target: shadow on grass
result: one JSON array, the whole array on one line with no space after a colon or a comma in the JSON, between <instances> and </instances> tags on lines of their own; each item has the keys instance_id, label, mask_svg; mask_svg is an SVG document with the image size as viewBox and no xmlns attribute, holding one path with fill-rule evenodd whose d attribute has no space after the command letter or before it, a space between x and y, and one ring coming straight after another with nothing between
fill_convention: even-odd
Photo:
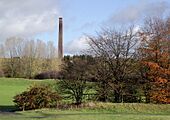
<instances>
[{"instance_id":1,"label":"shadow on grass","mask_svg":"<svg viewBox=\"0 0 170 120\"><path fill-rule=\"evenodd\" d=\"M11 104L11 106L7 105L0 105L0 110L1 114L3 112L14 112L19 110L16 106L12 106Z\"/></svg>"}]
</instances>

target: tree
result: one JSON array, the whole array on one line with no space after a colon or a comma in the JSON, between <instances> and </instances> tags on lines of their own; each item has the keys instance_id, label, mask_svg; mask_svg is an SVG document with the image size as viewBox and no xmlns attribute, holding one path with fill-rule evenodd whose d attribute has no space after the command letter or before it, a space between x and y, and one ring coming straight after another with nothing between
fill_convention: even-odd
<instances>
[{"instance_id":1,"label":"tree","mask_svg":"<svg viewBox=\"0 0 170 120\"><path fill-rule=\"evenodd\" d=\"M4 46L3 44L0 44L0 77L3 77L4 76L3 65L3 61L5 56L3 55L5 55L5 51Z\"/></svg>"},{"instance_id":2,"label":"tree","mask_svg":"<svg viewBox=\"0 0 170 120\"><path fill-rule=\"evenodd\" d=\"M42 61L38 58L42 56L40 50L40 49L42 46L42 44L38 44L38 41L33 40L29 40L27 41L26 42L26 43L24 47L23 57L25 72L24 70L24 75L28 78L32 78L34 75L40 71L41 71L41 67ZM40 46L39 48L37 47Z\"/></svg>"},{"instance_id":3,"label":"tree","mask_svg":"<svg viewBox=\"0 0 170 120\"><path fill-rule=\"evenodd\" d=\"M137 43L137 37L133 27L131 27L127 30L123 31L118 31L110 29L103 29L102 33L99 33L96 37L90 36L89 37L90 53L95 56L99 58L101 62L104 69L101 74L103 75L99 79L99 81L104 81L110 86L111 86L114 92L114 102L122 102L123 98L123 96L125 93L126 84L128 80L135 70L134 68L135 62L136 64L135 57L135 50ZM106 73L107 71L107 76L105 77Z\"/></svg>"},{"instance_id":4,"label":"tree","mask_svg":"<svg viewBox=\"0 0 170 120\"><path fill-rule=\"evenodd\" d=\"M170 22L169 20L165 20L158 18L151 18L145 22L145 25L142 30L140 34L141 34L141 46L139 50L140 50L141 56L141 63L145 68L145 74L146 82L145 82L148 87L147 88L148 93L147 94L148 99L151 99L147 101L150 101L156 103L170 103L170 58L169 47L170 42L169 38L170 28Z\"/></svg>"},{"instance_id":5,"label":"tree","mask_svg":"<svg viewBox=\"0 0 170 120\"><path fill-rule=\"evenodd\" d=\"M8 38L5 42L5 45L4 50L5 48L4 59L5 59L3 63L5 67L4 66L5 72L8 75L6 76L14 77L18 77L20 76L22 72L21 72L23 68L22 67L22 62L21 58L23 50L24 43L24 39L15 37L10 37L12 38Z\"/></svg>"},{"instance_id":6,"label":"tree","mask_svg":"<svg viewBox=\"0 0 170 120\"><path fill-rule=\"evenodd\" d=\"M32 78L37 74L42 73L40 72L54 71L59 69L58 65L59 67L60 62L56 57L56 49L53 44L52 42L48 42L47 44L41 40L28 40L21 38L15 37L11 37L5 41L5 44L0 45L0 57L2 58L1 67L5 74L5 76L12 77L21 77Z\"/></svg>"},{"instance_id":7,"label":"tree","mask_svg":"<svg viewBox=\"0 0 170 120\"><path fill-rule=\"evenodd\" d=\"M82 103L83 97L84 94L87 89L88 91L87 80L88 82L89 70L90 64L86 56L75 56L71 58L69 57L68 56L66 60L65 58L65 62L62 66L61 75L60 77L61 81L59 83L60 88L59 90L68 94L74 99L76 104L78 105Z\"/></svg>"}]
</instances>

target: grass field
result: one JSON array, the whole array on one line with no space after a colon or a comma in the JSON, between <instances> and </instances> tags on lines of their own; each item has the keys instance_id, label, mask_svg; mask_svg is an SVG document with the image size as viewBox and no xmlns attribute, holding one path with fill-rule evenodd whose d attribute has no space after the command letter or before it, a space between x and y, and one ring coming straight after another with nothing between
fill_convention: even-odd
<instances>
[{"instance_id":1,"label":"grass field","mask_svg":"<svg viewBox=\"0 0 170 120\"><path fill-rule=\"evenodd\" d=\"M27 111L5 112L1 110L4 109L9 109L9 107L13 107L14 103L12 101L13 96L25 90L32 84L48 83L48 84L52 83L53 85L54 81L48 80L43 81L39 80L14 79L4 78L0 78L0 120L53 120L170 120L170 105L166 105L144 104L138 104L134 103L130 104L130 103L125 104L121 103L120 104L108 103L88 103L93 107L89 108L79 109L62 110L50 109L46 109Z\"/></svg>"},{"instance_id":2,"label":"grass field","mask_svg":"<svg viewBox=\"0 0 170 120\"><path fill-rule=\"evenodd\" d=\"M13 78L0 78L0 103L1 107L3 104L4 106L7 105L14 105L13 101L12 103L13 97L14 95L15 97L15 95L20 93L28 88L29 88L30 85L44 83L42 82L46 83L44 82L48 82L51 80L43 80L45 81L39 80L31 80L27 79Z\"/></svg>"},{"instance_id":3,"label":"grass field","mask_svg":"<svg viewBox=\"0 0 170 120\"><path fill-rule=\"evenodd\" d=\"M170 107L169 105L167 106L152 105L138 104L113 104L114 107L115 105L115 109L110 110L104 109L82 109L66 110L60 111L62 110L46 109L36 110L19 112L11 113L0 113L0 120L45 120L170 120L170 115L169 111ZM139 111L135 111L135 109L137 109L141 108L141 107L143 108ZM148 108L149 108L149 110L145 110ZM151 110L151 108L154 108L154 109ZM153 107L150 108L150 105L151 106Z\"/></svg>"}]
</instances>

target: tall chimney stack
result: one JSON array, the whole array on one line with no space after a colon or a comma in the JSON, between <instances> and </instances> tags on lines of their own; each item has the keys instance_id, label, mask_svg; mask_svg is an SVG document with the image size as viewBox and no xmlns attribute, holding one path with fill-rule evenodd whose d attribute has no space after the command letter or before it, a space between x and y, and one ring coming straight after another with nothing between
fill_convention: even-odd
<instances>
[{"instance_id":1,"label":"tall chimney stack","mask_svg":"<svg viewBox=\"0 0 170 120\"><path fill-rule=\"evenodd\" d=\"M58 57L60 60L63 56L63 24L62 17L59 17L59 26L58 39Z\"/></svg>"}]
</instances>

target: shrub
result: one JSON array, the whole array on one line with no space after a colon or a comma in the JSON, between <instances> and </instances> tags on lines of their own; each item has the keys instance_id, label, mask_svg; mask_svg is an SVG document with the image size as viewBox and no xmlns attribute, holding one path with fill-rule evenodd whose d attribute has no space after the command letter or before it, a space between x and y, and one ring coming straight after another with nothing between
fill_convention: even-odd
<instances>
[{"instance_id":1,"label":"shrub","mask_svg":"<svg viewBox=\"0 0 170 120\"><path fill-rule=\"evenodd\" d=\"M43 72L38 74L34 76L34 79L55 79L59 78L60 72L56 71L46 71L48 72Z\"/></svg>"},{"instance_id":2,"label":"shrub","mask_svg":"<svg viewBox=\"0 0 170 120\"><path fill-rule=\"evenodd\" d=\"M57 92L52 91L52 89L48 86L44 86L40 85L42 86L34 86L32 87L27 91L22 92L22 93L15 96L14 95L14 99L13 102L16 103L16 106L23 110L29 110L33 109L46 108L53 107L57 106L58 103L61 98L58 94Z\"/></svg>"}]
</instances>

